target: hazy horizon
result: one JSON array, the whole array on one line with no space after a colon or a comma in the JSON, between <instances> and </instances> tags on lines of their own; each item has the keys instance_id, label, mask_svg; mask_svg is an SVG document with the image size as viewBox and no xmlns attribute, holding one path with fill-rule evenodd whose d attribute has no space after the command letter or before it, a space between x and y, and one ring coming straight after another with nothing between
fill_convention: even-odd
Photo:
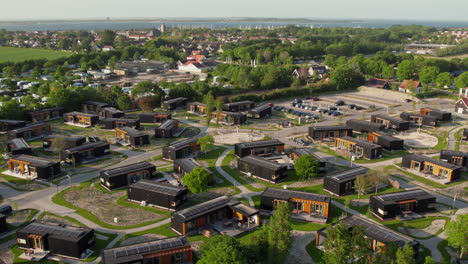
<instances>
[{"instance_id":1,"label":"hazy horizon","mask_svg":"<svg viewBox=\"0 0 468 264\"><path fill-rule=\"evenodd\" d=\"M86 0L75 2L68 0L28 0L24 1L9 1L2 4L2 14L1 21L71 20L103 20L109 17L116 20L131 19L209 19L248 18L279 18L323 20L402 20L415 21L419 20L430 21L468 21L468 0L447 0L442 2L433 0L396 0L389 2L380 0L331 0L324 2L318 2L306 0L287 1L272 1L262 0L250 1L246 0L228 1L203 0L193 1L184 0L180 1L138 0L131 1L115 0L102 0L98 1Z\"/></svg>"}]
</instances>

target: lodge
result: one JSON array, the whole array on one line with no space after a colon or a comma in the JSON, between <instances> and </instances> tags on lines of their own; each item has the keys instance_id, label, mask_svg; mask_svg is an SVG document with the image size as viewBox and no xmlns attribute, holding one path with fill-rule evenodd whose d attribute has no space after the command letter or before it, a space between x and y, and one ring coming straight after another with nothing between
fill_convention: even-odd
<instances>
[{"instance_id":1,"label":"lodge","mask_svg":"<svg viewBox=\"0 0 468 264\"><path fill-rule=\"evenodd\" d=\"M229 197L225 196L222 196L217 198L207 201L185 209L173 212L171 215L171 226L172 230L181 235L189 235L198 234L198 231L207 227L211 227L221 233L232 236L236 236L259 227L260 223L260 219L259 210L255 209Z\"/></svg>"},{"instance_id":2,"label":"lodge","mask_svg":"<svg viewBox=\"0 0 468 264\"><path fill-rule=\"evenodd\" d=\"M98 113L98 115L102 118L121 118L125 116L124 112L112 107L104 107L103 109L102 107Z\"/></svg>"},{"instance_id":3,"label":"lodge","mask_svg":"<svg viewBox=\"0 0 468 264\"><path fill-rule=\"evenodd\" d=\"M171 237L130 245L104 249L102 253L102 263L105 264L164 264L187 263L193 263L193 255L191 245L185 236L178 236L176 237Z\"/></svg>"},{"instance_id":4,"label":"lodge","mask_svg":"<svg viewBox=\"0 0 468 264\"><path fill-rule=\"evenodd\" d=\"M346 121L346 125L352 129L354 131L362 133L366 133L380 131L384 129L385 129L385 125L362 120L355 119L351 119Z\"/></svg>"},{"instance_id":5,"label":"lodge","mask_svg":"<svg viewBox=\"0 0 468 264\"><path fill-rule=\"evenodd\" d=\"M238 162L238 167L239 171L248 175L267 182L274 184L276 184L284 180L288 176L287 173L288 168L287 165L277 163L264 158L259 157L255 156L246 156L239 159Z\"/></svg>"},{"instance_id":6,"label":"lodge","mask_svg":"<svg viewBox=\"0 0 468 264\"><path fill-rule=\"evenodd\" d=\"M387 220L400 217L404 218L414 212L420 214L433 210L436 203L436 197L421 189L417 188L418 189L413 189L399 192L389 193L370 196L369 205L373 215L382 220Z\"/></svg>"},{"instance_id":7,"label":"lodge","mask_svg":"<svg viewBox=\"0 0 468 264\"><path fill-rule=\"evenodd\" d=\"M399 247L403 247L407 244L411 246L418 253L419 243L417 240L401 234L383 225L377 223L373 221L356 215L352 215L340 220L340 222L344 223L348 228L350 230L355 227L362 227L364 231L366 239L370 239L370 245L373 251L379 251L385 248L385 245L392 243L394 243ZM321 245L327 237L326 228L322 228L316 232L316 246Z\"/></svg>"},{"instance_id":8,"label":"lodge","mask_svg":"<svg viewBox=\"0 0 468 264\"><path fill-rule=\"evenodd\" d=\"M285 149L284 143L276 139L267 140L251 142L237 143L235 145L235 153L239 158L244 157L249 155L260 156L270 156L270 155L283 153Z\"/></svg>"},{"instance_id":9,"label":"lodge","mask_svg":"<svg viewBox=\"0 0 468 264\"><path fill-rule=\"evenodd\" d=\"M91 250L95 243L95 238L93 229L82 227L69 226L62 224L37 220L34 220L26 226L19 228L16 232L16 240L18 248L27 251L31 250L41 252L48 251L52 254L73 258L80 259L86 258L90 254Z\"/></svg>"},{"instance_id":10,"label":"lodge","mask_svg":"<svg viewBox=\"0 0 468 264\"><path fill-rule=\"evenodd\" d=\"M205 115L206 113L206 104L205 104L198 102L192 102L187 104L187 112L200 115Z\"/></svg>"},{"instance_id":11,"label":"lodge","mask_svg":"<svg viewBox=\"0 0 468 264\"><path fill-rule=\"evenodd\" d=\"M441 150L440 155L440 160L444 161L448 163L464 167L468 167L468 152L457 151L449 150Z\"/></svg>"},{"instance_id":12,"label":"lodge","mask_svg":"<svg viewBox=\"0 0 468 264\"><path fill-rule=\"evenodd\" d=\"M140 122L138 119L120 118L103 118L105 119L100 119L99 122L102 128L105 129L112 129L124 127L128 127L136 129L140 129Z\"/></svg>"},{"instance_id":13,"label":"lodge","mask_svg":"<svg viewBox=\"0 0 468 264\"><path fill-rule=\"evenodd\" d=\"M5 232L8 231L8 226L6 220L6 216L2 214L0 214L0 234Z\"/></svg>"},{"instance_id":14,"label":"lodge","mask_svg":"<svg viewBox=\"0 0 468 264\"><path fill-rule=\"evenodd\" d=\"M161 107L164 109L169 110L173 110L179 107L185 106L187 102L187 98L181 97L177 97L179 98L176 98L168 100L162 102Z\"/></svg>"},{"instance_id":15,"label":"lodge","mask_svg":"<svg viewBox=\"0 0 468 264\"><path fill-rule=\"evenodd\" d=\"M60 151L63 149L67 149L82 145L86 143L86 137L80 136L50 135L45 137L44 137L42 145L43 145L43 149L46 151Z\"/></svg>"},{"instance_id":16,"label":"lodge","mask_svg":"<svg viewBox=\"0 0 468 264\"><path fill-rule=\"evenodd\" d=\"M422 107L424 108L420 108L420 114L425 115L432 116L436 117L438 121L449 121L453 118L452 117L450 112L442 111L438 109L427 107Z\"/></svg>"},{"instance_id":17,"label":"lodge","mask_svg":"<svg viewBox=\"0 0 468 264\"><path fill-rule=\"evenodd\" d=\"M462 135L462 140L467 141L468 139L468 128L464 128Z\"/></svg>"},{"instance_id":18,"label":"lodge","mask_svg":"<svg viewBox=\"0 0 468 264\"><path fill-rule=\"evenodd\" d=\"M115 168L101 171L100 174L100 178L101 186L109 190L112 190L120 188L125 187L142 179L152 179L156 171L156 166L146 161L136 163Z\"/></svg>"},{"instance_id":19,"label":"lodge","mask_svg":"<svg viewBox=\"0 0 468 264\"><path fill-rule=\"evenodd\" d=\"M37 122L39 123L32 124L24 127L11 130L7 132L7 139L10 140L16 138L23 138L27 141L32 141L41 138L50 134L51 132L51 125L47 123L43 122Z\"/></svg>"},{"instance_id":20,"label":"lodge","mask_svg":"<svg viewBox=\"0 0 468 264\"><path fill-rule=\"evenodd\" d=\"M385 89L389 89L390 87L389 81L384 79L373 78L369 78L367 87L371 87Z\"/></svg>"},{"instance_id":21,"label":"lodge","mask_svg":"<svg viewBox=\"0 0 468 264\"><path fill-rule=\"evenodd\" d=\"M340 137L349 136L353 136L352 129L347 126L340 125L336 126L313 126L309 127L308 136L314 141L318 142L326 140L335 140L335 138Z\"/></svg>"},{"instance_id":22,"label":"lodge","mask_svg":"<svg viewBox=\"0 0 468 264\"><path fill-rule=\"evenodd\" d=\"M154 112L156 113L150 112L143 112L138 115L140 123L162 123L169 119L171 119L171 115L170 113L162 112Z\"/></svg>"},{"instance_id":23,"label":"lodge","mask_svg":"<svg viewBox=\"0 0 468 264\"><path fill-rule=\"evenodd\" d=\"M198 167L202 167L197 161L191 158L180 158L182 159L178 159L174 160L173 164L173 168L175 173L180 175L180 179L181 178L192 171L194 169Z\"/></svg>"},{"instance_id":24,"label":"lodge","mask_svg":"<svg viewBox=\"0 0 468 264\"><path fill-rule=\"evenodd\" d=\"M1 132L5 132L11 130L18 129L16 128L21 128L26 126L26 122L25 121L17 120L7 120L4 119L0 120L0 130Z\"/></svg>"},{"instance_id":25,"label":"lodge","mask_svg":"<svg viewBox=\"0 0 468 264\"><path fill-rule=\"evenodd\" d=\"M402 119L418 125L427 126L438 126L437 117L433 116L424 115L417 113L402 112L400 115L401 120Z\"/></svg>"},{"instance_id":26,"label":"lodge","mask_svg":"<svg viewBox=\"0 0 468 264\"><path fill-rule=\"evenodd\" d=\"M368 168L359 166L359 167L352 168L347 170L325 176L323 183L323 189L328 192L336 196L343 196L355 193L354 184L356 177L360 175L364 175L368 170Z\"/></svg>"},{"instance_id":27,"label":"lodge","mask_svg":"<svg viewBox=\"0 0 468 264\"><path fill-rule=\"evenodd\" d=\"M230 112L224 111L220 113L216 112L212 112L212 120L214 120L223 123L227 125L240 125L244 124L247 120L247 116L244 114L236 112Z\"/></svg>"},{"instance_id":28,"label":"lodge","mask_svg":"<svg viewBox=\"0 0 468 264\"><path fill-rule=\"evenodd\" d=\"M60 107L56 107L52 108L48 108L29 112L26 113L26 119L27 121L36 122L47 121L61 118L64 112L64 109Z\"/></svg>"},{"instance_id":29,"label":"lodge","mask_svg":"<svg viewBox=\"0 0 468 264\"><path fill-rule=\"evenodd\" d=\"M163 158L168 160L172 160L173 161L177 159L192 157L200 152L200 146L198 143L198 138L190 138L192 139L181 140L183 141L178 141L168 146L163 147Z\"/></svg>"},{"instance_id":30,"label":"lodge","mask_svg":"<svg viewBox=\"0 0 468 264\"><path fill-rule=\"evenodd\" d=\"M99 102L93 101L86 101L81 104L81 110L85 113L93 113L98 114L103 108L110 107L110 105L106 103Z\"/></svg>"},{"instance_id":31,"label":"lodge","mask_svg":"<svg viewBox=\"0 0 468 264\"><path fill-rule=\"evenodd\" d=\"M410 123L411 122L400 119L383 115L379 114L374 114L376 115L371 115L371 122L372 122L385 125L385 129L393 129L399 131L404 131L409 129L410 127Z\"/></svg>"},{"instance_id":32,"label":"lodge","mask_svg":"<svg viewBox=\"0 0 468 264\"><path fill-rule=\"evenodd\" d=\"M241 112L246 111L252 108L254 108L255 105L254 102L250 101L239 101L237 102L227 103L223 104L222 109L223 111L232 112Z\"/></svg>"},{"instance_id":33,"label":"lodge","mask_svg":"<svg viewBox=\"0 0 468 264\"><path fill-rule=\"evenodd\" d=\"M326 165L326 160L317 155L312 149L308 148L297 148L293 150L292 150L290 154L290 158L294 161L303 155L309 155L313 157L314 159L318 161L320 168L325 169Z\"/></svg>"},{"instance_id":34,"label":"lodge","mask_svg":"<svg viewBox=\"0 0 468 264\"><path fill-rule=\"evenodd\" d=\"M268 105L269 104L265 104L256 107L252 109L248 110L247 117L250 118L261 119L272 115L272 106Z\"/></svg>"},{"instance_id":35,"label":"lodge","mask_svg":"<svg viewBox=\"0 0 468 264\"><path fill-rule=\"evenodd\" d=\"M24 154L28 155L32 155L32 149L24 139L25 138L14 138L16 139L8 140L7 143L7 153L12 156L17 155Z\"/></svg>"},{"instance_id":36,"label":"lodge","mask_svg":"<svg viewBox=\"0 0 468 264\"><path fill-rule=\"evenodd\" d=\"M129 201L132 201L142 203L148 205L173 211L180 207L187 199L187 195L188 189L184 187L176 186L172 185L168 183L161 183L153 181L143 179L139 181L130 185L127 191Z\"/></svg>"},{"instance_id":37,"label":"lodge","mask_svg":"<svg viewBox=\"0 0 468 264\"><path fill-rule=\"evenodd\" d=\"M430 175L436 179L449 183L461 177L461 173L462 167L457 165L452 164L425 156L417 154L408 154L402 158L402 167L418 172Z\"/></svg>"},{"instance_id":38,"label":"lodge","mask_svg":"<svg viewBox=\"0 0 468 264\"><path fill-rule=\"evenodd\" d=\"M341 137L335 139L336 152L346 157L350 157L354 156L357 158L362 158L370 160L375 159L380 157L382 153L382 147L376 144L359 140L354 138L348 137Z\"/></svg>"},{"instance_id":39,"label":"lodge","mask_svg":"<svg viewBox=\"0 0 468 264\"><path fill-rule=\"evenodd\" d=\"M179 126L179 121L174 119L170 119L168 120L167 120L159 126L160 127L155 128L155 137L158 138L170 138L174 137L178 130Z\"/></svg>"},{"instance_id":40,"label":"lodge","mask_svg":"<svg viewBox=\"0 0 468 264\"><path fill-rule=\"evenodd\" d=\"M63 116L65 124L82 127L91 127L97 125L99 121L99 116L95 114L86 113L80 112L68 112L70 113L65 113Z\"/></svg>"},{"instance_id":41,"label":"lodge","mask_svg":"<svg viewBox=\"0 0 468 264\"><path fill-rule=\"evenodd\" d=\"M110 150L110 146L107 142L103 141L99 141L97 142L89 143L79 146L67 149L64 152L64 158L65 162L78 164L85 163L89 162L101 157L111 154Z\"/></svg>"},{"instance_id":42,"label":"lodge","mask_svg":"<svg viewBox=\"0 0 468 264\"><path fill-rule=\"evenodd\" d=\"M141 146L148 145L150 144L150 140L149 135L135 129L128 127L122 127L120 128L116 128L114 132L114 136L116 139L117 143L118 143L125 146L137 147Z\"/></svg>"},{"instance_id":43,"label":"lodge","mask_svg":"<svg viewBox=\"0 0 468 264\"><path fill-rule=\"evenodd\" d=\"M391 136L381 131L376 131L378 132L371 132L367 134L367 140L372 143L374 143L381 146L385 149L389 151L397 150L401 150L404 149L404 140Z\"/></svg>"},{"instance_id":44,"label":"lodge","mask_svg":"<svg viewBox=\"0 0 468 264\"><path fill-rule=\"evenodd\" d=\"M267 211L272 211L281 203L288 203L291 208L291 218L296 219L324 224L327 222L328 218L331 214L330 210L331 200L329 196L307 192L283 189L273 188L268 187L264 190L260 197L261 201L260 208Z\"/></svg>"},{"instance_id":45,"label":"lodge","mask_svg":"<svg viewBox=\"0 0 468 264\"><path fill-rule=\"evenodd\" d=\"M44 158L33 156L21 154L10 158L7 163L8 171L3 172L8 175L23 178L34 179L39 178L43 179L47 179L60 174L61 170L60 164L61 163Z\"/></svg>"}]
</instances>

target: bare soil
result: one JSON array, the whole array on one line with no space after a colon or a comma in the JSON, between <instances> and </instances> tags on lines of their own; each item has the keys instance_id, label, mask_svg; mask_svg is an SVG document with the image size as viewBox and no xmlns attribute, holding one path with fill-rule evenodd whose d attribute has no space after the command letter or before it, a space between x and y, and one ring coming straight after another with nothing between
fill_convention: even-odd
<instances>
[{"instance_id":1,"label":"bare soil","mask_svg":"<svg viewBox=\"0 0 468 264\"><path fill-rule=\"evenodd\" d=\"M437 145L438 141L437 137L435 137L426 133L413 132L411 133L402 133L394 136L396 137L404 140L404 144L409 147L414 148L431 148Z\"/></svg>"},{"instance_id":2,"label":"bare soil","mask_svg":"<svg viewBox=\"0 0 468 264\"><path fill-rule=\"evenodd\" d=\"M54 216L52 215L47 215L47 214L43 216L42 220L51 222L56 223L62 224L70 226L76 226L76 223L73 223L73 222L63 218Z\"/></svg>"},{"instance_id":3,"label":"bare soil","mask_svg":"<svg viewBox=\"0 0 468 264\"><path fill-rule=\"evenodd\" d=\"M438 231L443 228L445 224L445 220L434 220L429 226L423 229L415 229L402 227L398 227L398 230L404 233L412 236L421 237L428 237L434 234Z\"/></svg>"},{"instance_id":4,"label":"bare soil","mask_svg":"<svg viewBox=\"0 0 468 264\"><path fill-rule=\"evenodd\" d=\"M32 210L27 209L25 210L17 211L13 214L7 217L7 223L16 226L18 226L25 222L30 214L32 213Z\"/></svg>"},{"instance_id":5,"label":"bare soil","mask_svg":"<svg viewBox=\"0 0 468 264\"><path fill-rule=\"evenodd\" d=\"M228 134L223 134L215 135L214 138L215 143L222 144L233 144L245 142L249 142L261 140L264 138L264 134L254 133L226 133Z\"/></svg>"}]
</instances>

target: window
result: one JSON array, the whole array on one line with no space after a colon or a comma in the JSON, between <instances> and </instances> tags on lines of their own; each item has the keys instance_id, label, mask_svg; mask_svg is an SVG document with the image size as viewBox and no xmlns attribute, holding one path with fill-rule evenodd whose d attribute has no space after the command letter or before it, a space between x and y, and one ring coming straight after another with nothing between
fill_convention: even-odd
<instances>
[{"instance_id":1,"label":"window","mask_svg":"<svg viewBox=\"0 0 468 264\"><path fill-rule=\"evenodd\" d=\"M387 215L387 211L383 211L382 209L378 208L378 213L381 215L385 215L383 216Z\"/></svg>"}]
</instances>

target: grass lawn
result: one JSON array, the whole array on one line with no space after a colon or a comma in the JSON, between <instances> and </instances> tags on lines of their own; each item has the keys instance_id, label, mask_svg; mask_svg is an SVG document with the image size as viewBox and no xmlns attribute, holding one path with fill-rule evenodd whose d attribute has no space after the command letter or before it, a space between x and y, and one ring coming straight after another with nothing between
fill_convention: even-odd
<instances>
[{"instance_id":1,"label":"grass lawn","mask_svg":"<svg viewBox=\"0 0 468 264\"><path fill-rule=\"evenodd\" d=\"M116 244L114 247L117 247L124 241L131 238L148 234L154 234L161 235L167 237L172 237L177 236L177 233L173 232L170 228L170 223L169 223L158 227L141 231L139 232L131 233L127 234L120 239Z\"/></svg>"},{"instance_id":2,"label":"grass lawn","mask_svg":"<svg viewBox=\"0 0 468 264\"><path fill-rule=\"evenodd\" d=\"M405 150L404 150L394 152L384 151L382 154L383 158L377 159L368 160L366 159L358 159L354 161L353 162L353 163L364 164L370 164L396 158L401 157L409 153L409 152ZM345 157L338 154L335 151L328 147L324 146L316 146L312 148L318 151L326 153L332 156L333 156L346 160L351 161L351 158Z\"/></svg>"},{"instance_id":3,"label":"grass lawn","mask_svg":"<svg viewBox=\"0 0 468 264\"><path fill-rule=\"evenodd\" d=\"M395 170L399 173L403 174L415 180L435 188L440 188L442 189L460 184L466 181L468 180L463 178L453 182L446 184L442 184L435 182L431 180L411 173L407 171L401 169L396 166L392 165L389 165L384 168L384 172L389 172L391 169ZM402 177L397 177L400 178Z\"/></svg>"},{"instance_id":4,"label":"grass lawn","mask_svg":"<svg viewBox=\"0 0 468 264\"><path fill-rule=\"evenodd\" d=\"M449 247L448 242L447 240L442 240L437 246L437 248L441 254L442 256L442 261L441 263L447 264L451 263L451 257L448 251L447 252L447 247Z\"/></svg>"},{"instance_id":5,"label":"grass lawn","mask_svg":"<svg viewBox=\"0 0 468 264\"><path fill-rule=\"evenodd\" d=\"M222 162L222 169L232 176L234 178L245 187L249 190L255 192L264 190L262 189L264 188L255 188L253 187L245 181L241 173L236 169L232 169L229 165L232 160L236 159L236 157L234 153L234 150L231 150L226 157Z\"/></svg>"},{"instance_id":6,"label":"grass lawn","mask_svg":"<svg viewBox=\"0 0 468 264\"><path fill-rule=\"evenodd\" d=\"M406 221L393 220L391 221L383 222L384 225L396 231L401 233L401 231L397 229L399 228L397 227L404 227L412 229L423 229L431 225L434 220L445 220L445 224L447 224L450 218L448 217L426 216L426 217L418 219ZM406 234L405 235L418 239L428 239L433 237L439 234L443 231L444 228L442 228L432 235L430 235L423 237L417 237Z\"/></svg>"},{"instance_id":7,"label":"grass lawn","mask_svg":"<svg viewBox=\"0 0 468 264\"><path fill-rule=\"evenodd\" d=\"M63 57L68 57L74 54L70 52L51 50L46 49L26 48L4 47L0 46L0 62L18 62L27 60L42 59L47 59L51 60Z\"/></svg>"}]
</instances>

